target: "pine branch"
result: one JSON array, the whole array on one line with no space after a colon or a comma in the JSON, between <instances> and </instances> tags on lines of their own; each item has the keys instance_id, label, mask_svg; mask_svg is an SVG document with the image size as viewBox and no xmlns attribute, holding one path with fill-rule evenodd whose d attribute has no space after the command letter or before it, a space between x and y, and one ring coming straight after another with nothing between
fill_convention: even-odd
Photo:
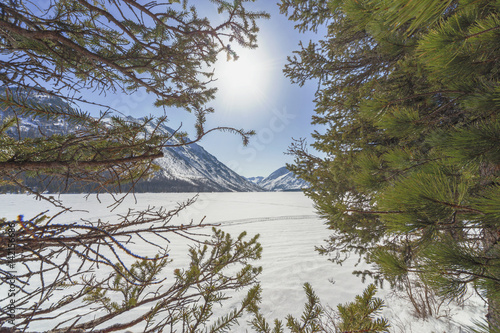
<instances>
[{"instance_id":1,"label":"pine branch","mask_svg":"<svg viewBox=\"0 0 500 333\"><path fill-rule=\"evenodd\" d=\"M62 168L71 169L80 169L100 167L113 167L122 164L147 161L162 157L164 156L162 152L154 154L146 154L139 156L135 156L124 158L106 160L98 161L100 160L88 161L75 160L69 161L30 161L0 162L0 171L25 170L35 171L40 170L50 170Z\"/></svg>"}]
</instances>

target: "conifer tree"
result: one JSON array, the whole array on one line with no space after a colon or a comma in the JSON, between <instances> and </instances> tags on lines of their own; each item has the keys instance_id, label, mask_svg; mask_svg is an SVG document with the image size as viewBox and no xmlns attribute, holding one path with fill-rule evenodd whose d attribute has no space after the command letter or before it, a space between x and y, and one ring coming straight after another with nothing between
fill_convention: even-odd
<instances>
[{"instance_id":1,"label":"conifer tree","mask_svg":"<svg viewBox=\"0 0 500 333\"><path fill-rule=\"evenodd\" d=\"M256 48L257 20L269 16L265 13L248 11L245 4L253 0L211 1L222 21L215 26L187 0L175 0L166 2L125 0L58 0L42 2L27 0L0 0L0 79L2 83L0 98L0 186L15 186L50 202L61 209L60 213L50 216L43 212L33 217L21 216L15 221L0 220L0 279L10 288L9 293L1 296L0 326L2 331L35 330L43 323L60 332L108 332L130 329L146 332L176 331L181 332L228 332L245 310L253 309L260 297L256 277L261 271L252 262L260 257L261 249L256 236L249 238L244 233L235 238L214 228L211 239L199 228L214 227L199 221L177 226L173 219L195 200L190 200L171 210L151 207L143 211L130 210L109 220L61 221L61 215L70 210L61 200L43 192L52 183L62 191L70 184L92 184L91 192L120 191L122 183L134 183L153 169L152 160L163 155L161 149L170 145L171 136L160 133L157 128L167 120L167 116L130 121L115 115L120 111L92 101L92 94L148 92L156 97L156 107L185 109L197 117L195 142L213 130L231 131L242 136L244 143L252 133L231 128L206 129L204 125L207 114L214 111L205 104L214 97L213 74L210 69L219 55L236 58L230 43ZM172 234L195 242L189 253L190 264L182 269L173 269L167 245ZM20 128L23 119L38 119L63 120L70 124L71 132L53 134L40 127L35 135L24 135ZM239 306L220 316L214 316L214 306L224 301L228 291L247 287L247 293ZM89 104L103 109L99 117L92 117L85 109ZM179 131L174 134L182 145L189 144L185 134ZM32 96L45 96L51 103L40 103ZM148 255L142 253L138 244L146 246ZM15 307L15 319L9 306ZM18 273L12 274L14 266Z\"/></svg>"},{"instance_id":2,"label":"conifer tree","mask_svg":"<svg viewBox=\"0 0 500 333\"><path fill-rule=\"evenodd\" d=\"M500 8L496 1L388 1L380 0L296 1L282 0L281 8L300 30L315 30L324 25L328 31L321 41L304 46L289 58L285 73L294 82L301 85L311 79L319 80L313 124L327 128L314 133L313 147L326 155L320 159L309 152L304 141L295 142L289 150L297 158L290 169L313 185L306 192L315 202L320 213L335 232L319 252L338 253L337 260L341 262L343 253L356 251L377 267L371 273L396 283L406 274L415 274L446 298L461 298L472 286L488 301L487 321L491 330L500 327L500 194L499 178L500 152L499 102Z\"/></svg>"}]
</instances>

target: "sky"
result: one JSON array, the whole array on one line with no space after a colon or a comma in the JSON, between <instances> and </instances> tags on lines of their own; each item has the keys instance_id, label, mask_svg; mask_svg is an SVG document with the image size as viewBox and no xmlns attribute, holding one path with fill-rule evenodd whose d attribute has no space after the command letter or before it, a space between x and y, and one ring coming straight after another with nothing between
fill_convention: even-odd
<instances>
[{"instance_id":1,"label":"sky","mask_svg":"<svg viewBox=\"0 0 500 333\"><path fill-rule=\"evenodd\" d=\"M313 101L317 83L311 82L303 87L291 83L284 75L282 71L291 53L299 48L298 44L301 39L308 41L316 36L307 36L294 29L293 23L280 13L276 2L267 0L256 0L256 9L265 11L271 14L270 20L261 20L259 24L260 30L258 41L259 47L253 50L244 50L239 52L240 58L235 62L227 63L224 58L219 68L215 69L220 81L216 83L219 89L213 104L215 111L214 115L210 116L209 125L215 126L219 124L240 128L256 130L256 134L251 140L248 146L244 147L239 139L228 134L211 135L199 143L221 161L243 176L265 176L288 163L293 162L293 157L284 154L294 139L304 137L311 144L310 134L315 129L310 123L314 108Z\"/></svg>"},{"instance_id":2,"label":"sky","mask_svg":"<svg viewBox=\"0 0 500 333\"><path fill-rule=\"evenodd\" d=\"M257 131L245 148L240 138L234 134L212 132L198 143L223 163L241 175L248 177L257 176L266 176L287 163L293 162L293 156L284 154L294 139L305 138L309 144L313 142L310 135L316 128L310 124L314 108L313 101L317 83L311 82L302 87L290 83L289 79L285 78L282 71L291 53L299 48L299 40L306 42L317 37L314 33L302 34L295 30L292 22L279 12L277 1L257 0L247 8L258 11L265 11L271 14L271 19L257 21L260 31L258 37L258 48L251 50L232 47L240 58L236 61L227 61L224 53L215 66L215 85L218 89L215 100L207 104L215 109L215 113L207 116L206 129L221 126L227 126ZM121 111L123 115L138 117L149 115L162 115L164 110L153 107L154 97L140 92L129 95L107 95L105 103ZM166 109L169 120L168 127L177 128L182 124L182 130L188 132L191 137L195 136L194 115L182 110ZM205 15L210 18L214 26L225 18L212 15L215 8L205 2L203 9L198 11L199 16ZM190 2L198 7L201 2Z\"/></svg>"}]
</instances>

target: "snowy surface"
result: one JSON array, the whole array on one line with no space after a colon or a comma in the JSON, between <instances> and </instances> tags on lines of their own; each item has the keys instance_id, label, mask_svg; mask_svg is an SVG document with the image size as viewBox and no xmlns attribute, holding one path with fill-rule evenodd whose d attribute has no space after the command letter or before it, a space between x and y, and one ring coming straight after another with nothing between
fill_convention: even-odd
<instances>
[{"instance_id":1,"label":"snowy surface","mask_svg":"<svg viewBox=\"0 0 500 333\"><path fill-rule=\"evenodd\" d=\"M355 269L359 270L368 266L362 264L355 267L356 259L350 260L342 266L337 266L315 252L314 246L319 245L330 234L321 220L315 216L313 203L300 192L261 192L259 193L202 193L196 202L180 215L175 222L185 224L192 220L197 221L206 216L207 223L220 223L222 228L234 236L245 230L251 235L260 234L260 241L263 246L263 258L259 263L263 268L263 273L260 277L263 290L262 312L269 320L282 319L289 314L300 317L306 299L303 290L303 283L310 282L324 305L328 304L333 307L340 303L352 301L355 295L360 294L370 281L363 282L351 273ZM472 319L481 319L485 312L485 306L478 297L472 295L463 308L445 304L443 314L448 311L448 315L438 320L418 320L411 315L412 309L408 302L392 296L390 290L382 289L377 295L385 300L387 306L383 312L393 325L391 332L465 332L465 326L470 325ZM117 213L125 211L130 208L139 209L151 206L171 208L180 202L194 195L189 193L137 194L137 204L131 196L114 212L110 212L105 204L99 204L94 196L85 201L83 195L64 195L60 198L70 207L89 211L66 214L63 218L67 221L83 218L99 217L103 219L110 219ZM9 195L1 195L0 216L13 219L19 214L24 214L27 219L48 208L48 214L54 214L58 211L46 203L24 195ZM186 265L187 241L177 241L170 244L170 256L174 261L170 269ZM239 299L230 299L222 310L227 311L233 306L239 303ZM246 332L246 327L233 328L233 332ZM4 295L6 286L1 285L0 294ZM110 202L107 198L101 197L102 202ZM245 327L245 319L239 322ZM32 329L43 329L41 326Z\"/></svg>"}]
</instances>

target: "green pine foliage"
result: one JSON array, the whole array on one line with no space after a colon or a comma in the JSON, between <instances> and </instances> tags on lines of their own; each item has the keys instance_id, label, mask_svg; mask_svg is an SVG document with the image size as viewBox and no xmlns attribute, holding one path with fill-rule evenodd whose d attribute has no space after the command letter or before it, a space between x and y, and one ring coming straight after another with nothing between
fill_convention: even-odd
<instances>
[{"instance_id":1,"label":"green pine foliage","mask_svg":"<svg viewBox=\"0 0 500 333\"><path fill-rule=\"evenodd\" d=\"M288 315L286 319L286 326L289 333L345 333L349 332L356 333L384 333L388 332L389 325L387 319L379 317L380 311L383 307L384 303L382 299L374 297L378 288L372 283L363 291L362 295L356 296L354 302L349 302L343 305L339 304L336 311L324 307L310 284L306 283L304 288L307 298L303 313L300 319ZM285 331L282 322L276 319L272 328L259 311L256 309L253 320L250 322L257 333L284 333Z\"/></svg>"},{"instance_id":2,"label":"green pine foliage","mask_svg":"<svg viewBox=\"0 0 500 333\"><path fill-rule=\"evenodd\" d=\"M303 313L299 321L291 315L287 316L287 326L292 333L309 333L316 332L320 331L321 327L319 320L323 312L320 302L319 297L315 293L310 284L306 283L304 286L304 290L306 294L307 298L307 303L305 304Z\"/></svg>"},{"instance_id":3,"label":"green pine foliage","mask_svg":"<svg viewBox=\"0 0 500 333\"><path fill-rule=\"evenodd\" d=\"M338 259L344 252L355 251L376 265L372 276L380 275L394 284L404 281L404 275L415 274L444 297L461 298L472 285L486 297L489 307L487 319L491 329L500 326L498 289L500 291L499 258L500 221L498 213L500 178L499 157L500 149L498 120L499 102L500 7L496 1L363 1L339 0L329 2L327 11L312 15L306 10L307 5L282 0L281 8L302 29L311 29L311 21L329 28L321 41L303 47L290 58L284 72L292 82L303 84L310 79L319 80L313 123L325 129L314 133L312 146L327 157L319 158L308 152L303 142L295 143L289 151L297 157L290 169L313 185L306 192L315 202L318 210L334 233L327 244L320 248L321 253L336 253ZM311 5L318 1L305 1Z\"/></svg>"},{"instance_id":4,"label":"green pine foliage","mask_svg":"<svg viewBox=\"0 0 500 333\"><path fill-rule=\"evenodd\" d=\"M134 182L155 170L155 166L150 163L153 159L162 156L161 147L168 143L169 137L155 131L159 123L165 122L166 118L155 119L147 116L138 121L128 121L119 117L94 118L83 112L72 108L60 98L54 98L55 103L50 102L40 103L21 96L22 92L7 89L0 105L2 109L3 129L0 133L0 141L2 148L0 154L0 172L2 176L1 183L22 191L35 192L43 192L50 189L54 192L68 191L76 182L83 186L87 183L94 183L86 187L89 192L120 191L122 184ZM27 131L18 129L23 119L35 119L42 118L46 121L62 121L66 123L67 133L52 133L50 128ZM37 191L32 185L31 178L37 182ZM146 131L147 126L154 130Z\"/></svg>"},{"instance_id":5,"label":"green pine foliage","mask_svg":"<svg viewBox=\"0 0 500 333\"><path fill-rule=\"evenodd\" d=\"M320 302L319 298L314 291L309 283L304 284L304 288L307 298L307 302L304 306L304 310L300 320L289 314L286 318L286 326L290 333L304 333L325 332L321 320L324 314L324 310ZM275 319L274 324L272 328L256 307L254 313L254 317L251 322L252 328L258 333L284 333L285 331L282 321Z\"/></svg>"},{"instance_id":6,"label":"green pine foliage","mask_svg":"<svg viewBox=\"0 0 500 333\"><path fill-rule=\"evenodd\" d=\"M99 287L85 287L83 300L86 304L106 312L110 318L134 310L138 306L148 305L149 310L143 314L141 322L151 331L158 332L166 328L188 332L210 332L217 333L230 332L243 314L254 310L261 299L259 285L254 283L262 268L251 265L247 262L260 259L262 248L257 242L258 235L246 241L244 232L236 240L220 230L214 230L213 238L207 245L190 248L190 265L186 270L174 269L174 281L168 282L161 272L173 264L171 260L156 258L157 260L143 260L135 262L128 270L117 263L117 270L108 277L104 278L93 276L94 281ZM214 318L214 308L228 298L227 293L233 289L236 284L240 288L249 287L239 307L218 318ZM133 320L114 326L115 329L133 327L136 315L132 314ZM90 328L97 324L91 321L85 325L79 325L75 328ZM85 285L89 283L87 276L80 284ZM233 269L235 265L241 266L238 271ZM112 301L111 296L115 299L119 298L119 301Z\"/></svg>"},{"instance_id":7,"label":"green pine foliage","mask_svg":"<svg viewBox=\"0 0 500 333\"><path fill-rule=\"evenodd\" d=\"M340 317L340 321L338 325L338 332L371 332L375 333L382 332L388 332L389 324L385 318L376 318L384 304L382 299L374 297L376 290L375 285L371 284L363 291L363 294L355 297L355 301L347 303L343 305L338 305L337 307Z\"/></svg>"}]
</instances>

